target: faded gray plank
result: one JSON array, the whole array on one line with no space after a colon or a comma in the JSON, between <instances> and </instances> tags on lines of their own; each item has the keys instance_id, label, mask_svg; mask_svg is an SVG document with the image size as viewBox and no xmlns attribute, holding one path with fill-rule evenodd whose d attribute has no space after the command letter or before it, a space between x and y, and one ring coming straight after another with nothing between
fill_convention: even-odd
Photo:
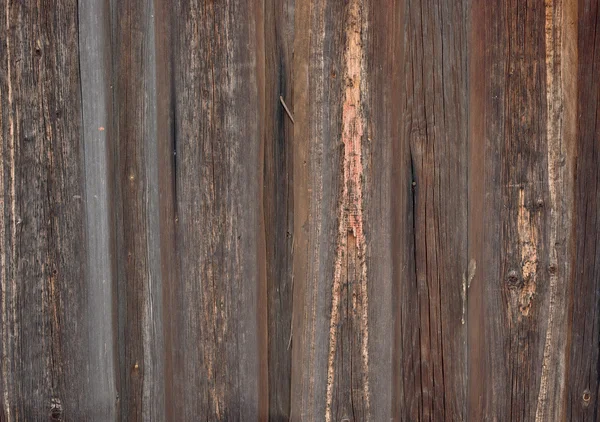
<instances>
[{"instance_id":1,"label":"faded gray plank","mask_svg":"<svg viewBox=\"0 0 600 422\"><path fill-rule=\"evenodd\" d=\"M114 139L115 135L113 123L112 104L110 9L107 1L83 1L78 3L79 57L81 81L82 125L85 176L85 214L87 245L87 263L86 280L88 287L88 323L90 374L90 390L88 399L88 417L111 420L116 417L117 404L116 357L115 340L114 285L115 275L114 246L113 191L112 187Z\"/></svg>"}]
</instances>

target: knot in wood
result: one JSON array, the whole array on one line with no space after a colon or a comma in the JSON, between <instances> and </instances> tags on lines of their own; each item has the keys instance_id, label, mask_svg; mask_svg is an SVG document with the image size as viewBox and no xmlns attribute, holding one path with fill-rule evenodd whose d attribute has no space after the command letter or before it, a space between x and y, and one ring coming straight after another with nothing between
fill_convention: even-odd
<instances>
[{"instance_id":1,"label":"knot in wood","mask_svg":"<svg viewBox=\"0 0 600 422\"><path fill-rule=\"evenodd\" d=\"M517 289L522 287L522 279L517 271L513 270L512 270L508 272L507 277L506 283L507 283L509 289Z\"/></svg>"}]
</instances>

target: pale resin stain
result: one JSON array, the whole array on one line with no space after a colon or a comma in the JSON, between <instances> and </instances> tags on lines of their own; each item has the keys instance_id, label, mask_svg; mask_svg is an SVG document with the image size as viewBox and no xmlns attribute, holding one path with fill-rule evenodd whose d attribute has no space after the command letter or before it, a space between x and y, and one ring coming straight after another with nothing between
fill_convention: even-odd
<instances>
[{"instance_id":1,"label":"pale resin stain","mask_svg":"<svg viewBox=\"0 0 600 422\"><path fill-rule=\"evenodd\" d=\"M332 404L335 373L334 366L338 340L337 331L340 318L340 298L342 283L343 267L346 261L344 257L348 252L348 236L354 236L360 269L360 288L362 307L360 311L360 328L362 336L361 350L363 379L362 378L363 394L367 416L369 407L368 354L368 331L367 320L368 316L367 273L365 258L366 245L363 230L362 195L362 181L363 173L362 156L363 118L361 114L361 74L363 62L363 55L361 37L361 7L358 0L350 1L346 33L345 63L346 65L344 101L342 111L342 142L344 146L343 177L334 278L333 283L327 379L326 408L326 422L332 421Z\"/></svg>"},{"instance_id":2,"label":"pale resin stain","mask_svg":"<svg viewBox=\"0 0 600 422\"><path fill-rule=\"evenodd\" d=\"M531 222L532 216L525 206L524 199L524 190L519 190L519 196L518 219L518 233L521 252L521 271L523 279L523 285L519 292L519 309L522 316L528 316L532 299L536 292L538 260L536 243L538 238L538 231L536 226Z\"/></svg>"}]
</instances>

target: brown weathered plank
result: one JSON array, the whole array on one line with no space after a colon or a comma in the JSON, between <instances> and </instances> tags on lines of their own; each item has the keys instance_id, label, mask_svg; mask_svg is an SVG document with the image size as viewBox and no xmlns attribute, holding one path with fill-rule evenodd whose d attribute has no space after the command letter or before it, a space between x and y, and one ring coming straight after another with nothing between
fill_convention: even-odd
<instances>
[{"instance_id":1,"label":"brown weathered plank","mask_svg":"<svg viewBox=\"0 0 600 422\"><path fill-rule=\"evenodd\" d=\"M600 81L598 74L600 67L600 17L599 1L590 1L573 2L567 24L577 23L578 39L569 54L572 61L576 61L576 68L571 68L569 89L577 94L573 96L576 103L576 114L570 117L576 124L573 131L577 141L577 163L575 175L576 185L574 205L575 228L573 241L569 246L574 248L572 275L573 279L571 303L572 308L570 338L571 336L570 355L567 368L568 373L565 415L568 420L598 420L599 406L599 330L600 318L599 314L600 250L600 236L598 216L600 205L600 164Z\"/></svg>"},{"instance_id":2,"label":"brown weathered plank","mask_svg":"<svg viewBox=\"0 0 600 422\"><path fill-rule=\"evenodd\" d=\"M282 101L291 113L293 108L292 85L292 52L294 32L294 0L280 1L269 0L264 2L265 74L265 96L266 106L264 118L265 131L264 146L264 182L263 187L266 252L268 325L268 343L269 419L276 421L290 420L291 358L292 276L293 231L293 124L284 107Z\"/></svg>"},{"instance_id":3,"label":"brown weathered plank","mask_svg":"<svg viewBox=\"0 0 600 422\"><path fill-rule=\"evenodd\" d=\"M395 69L390 60L398 57L399 31L395 31L393 25L399 17L399 10L391 3L381 9L372 2L355 0L345 3L314 1L296 1L296 21L294 51L294 295L292 370L292 420L389 420L391 416L392 364L393 335L391 257L391 236L387 227L391 218L391 148L395 125L392 104ZM376 305L369 305L370 298L376 298Z\"/></svg>"},{"instance_id":4,"label":"brown weathered plank","mask_svg":"<svg viewBox=\"0 0 600 422\"><path fill-rule=\"evenodd\" d=\"M262 219L262 186L264 90L264 56L262 52L263 20L259 2L211 2L182 0L174 4L173 32L174 142L175 165L173 170L176 229L176 253L178 277L172 284L171 318L173 389L170 413L175 420L193 420L199 417L209 420L254 420L267 414L266 333L264 230Z\"/></svg>"},{"instance_id":5,"label":"brown weathered plank","mask_svg":"<svg viewBox=\"0 0 600 422\"><path fill-rule=\"evenodd\" d=\"M364 259L367 271L367 294L370 299L368 313L369 391L371 395L370 412L364 414L363 420L391 420L395 415L393 406L396 402L394 362L399 358L395 352L395 340L394 336L396 308L394 296L397 292L397 280L394 276L396 269L401 270L401 262L396 260L395 255L398 251L394 245L395 232L391 230L394 211L394 196L406 193L407 184L398 184L394 174L396 168L404 170L409 168L399 160L394 147L400 139L401 120L397 118L401 109L402 96L398 95L401 85L402 70L398 63L402 60L403 30L403 13L402 2L390 0L368 3L363 10L367 24L364 33L364 83L360 98L364 103L365 130L363 137L363 212L366 247L363 255L359 254L358 259ZM357 413L354 420L361 420Z\"/></svg>"},{"instance_id":6,"label":"brown weathered plank","mask_svg":"<svg viewBox=\"0 0 600 422\"><path fill-rule=\"evenodd\" d=\"M406 9L403 93L405 101L402 117L403 124L402 141L404 154L409 154L409 167L398 182L408 187L409 203L395 212L407 213L404 224L410 226L395 247L412 252L398 280L400 292L397 298L400 310L400 348L396 358L401 360L401 385L397 417L401 419L416 420L462 420L466 416L466 290L470 276L467 255L467 141L467 2L443 1L407 2Z\"/></svg>"},{"instance_id":7,"label":"brown weathered plank","mask_svg":"<svg viewBox=\"0 0 600 422\"><path fill-rule=\"evenodd\" d=\"M162 242L159 223L159 194L157 106L157 51L155 37L155 19L168 19L162 14L156 14L152 2L130 0L116 2L112 11L113 38L119 42L112 42L114 97L114 139L116 183L114 187L116 203L115 209L116 245L118 252L116 281L118 300L118 328L120 416L122 420L165 420L164 363L161 251L168 243Z\"/></svg>"},{"instance_id":8,"label":"brown weathered plank","mask_svg":"<svg viewBox=\"0 0 600 422\"><path fill-rule=\"evenodd\" d=\"M564 416L564 391L568 328L567 323L568 288L570 280L573 174L575 154L572 132L574 115L571 84L574 68L566 50L572 48L575 32L569 2L556 0L534 3L506 1L487 3L475 2L473 6L473 44L470 73L476 82L472 85L470 111L471 118L470 225L469 255L478 265L469 295L469 356L473 355L469 375L469 418L476 420L561 420Z\"/></svg>"}]
</instances>

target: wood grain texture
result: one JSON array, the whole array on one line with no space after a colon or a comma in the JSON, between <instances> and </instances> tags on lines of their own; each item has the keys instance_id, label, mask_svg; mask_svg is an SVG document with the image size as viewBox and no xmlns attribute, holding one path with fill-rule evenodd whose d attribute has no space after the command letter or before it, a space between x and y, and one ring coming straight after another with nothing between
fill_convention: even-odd
<instances>
[{"instance_id":1,"label":"wood grain texture","mask_svg":"<svg viewBox=\"0 0 600 422\"><path fill-rule=\"evenodd\" d=\"M165 19L164 15L155 14L153 2L124 1L112 4L112 35L121 42L112 43L114 96L113 94L115 143L114 150L114 167L116 183L114 187L116 239L118 251L116 285L118 300L118 317L119 389L120 416L122 420L165 420L164 362L162 274L160 254L162 242L159 223L159 194L157 104L156 19Z\"/></svg>"},{"instance_id":2,"label":"wood grain texture","mask_svg":"<svg viewBox=\"0 0 600 422\"><path fill-rule=\"evenodd\" d=\"M268 373L269 395L269 419L275 421L289 420L290 412L292 336L292 327L293 287L292 260L294 244L293 232L294 216L293 177L293 124L280 99L292 110L294 105L292 75L293 42L294 38L294 12L295 0L282 1L268 0L264 2L265 54L265 82L264 183L263 188L266 247L267 302L268 314Z\"/></svg>"},{"instance_id":3,"label":"wood grain texture","mask_svg":"<svg viewBox=\"0 0 600 422\"><path fill-rule=\"evenodd\" d=\"M66 0L61 2L0 0L0 420L146 420L505 421L597 420L600 377L598 232L600 135L600 13L598 0L421 0L417 1L233 0Z\"/></svg>"},{"instance_id":4,"label":"wood grain texture","mask_svg":"<svg viewBox=\"0 0 600 422\"><path fill-rule=\"evenodd\" d=\"M573 240L572 272L573 282L571 295L570 336L571 340L570 353L567 369L569 375L566 386L566 418L573 420L598 420L599 408L599 361L599 292L598 285L600 272L598 255L600 239L598 229L600 190L599 180L600 126L600 82L595 75L600 67L600 31L600 5L598 1L580 1L572 6L577 15L571 15L567 23L578 22L576 44L572 45L570 54L576 61L576 70L571 73L576 111L572 117L575 123L573 130L577 140L574 203L574 214L575 226Z\"/></svg>"},{"instance_id":5,"label":"wood grain texture","mask_svg":"<svg viewBox=\"0 0 600 422\"><path fill-rule=\"evenodd\" d=\"M260 76L264 69L264 55L260 55L263 20L259 2L208 2L183 0L175 3L173 76L174 80L174 141L175 166L173 170L176 229L176 257L179 268L178 278L172 286L174 298L171 310L174 348L173 367L173 419L192 420L199 416L208 420L253 420L266 415L266 350L265 345L266 301L264 295L265 272L264 231L261 200L262 190L264 83Z\"/></svg>"},{"instance_id":6,"label":"wood grain texture","mask_svg":"<svg viewBox=\"0 0 600 422\"><path fill-rule=\"evenodd\" d=\"M408 234L395 246L413 252L399 279L401 293L398 297L401 315L401 342L397 357L402 363L400 374L402 381L399 415L410 420L463 420L466 412L466 360L467 354L466 331L466 296L470 277L467 256L467 121L467 28L466 23L467 3L452 1L426 1L418 3L406 2L406 20L403 88L405 99L403 114L403 161L408 164L399 183L404 185L409 198L403 210L407 215Z\"/></svg>"},{"instance_id":7,"label":"wood grain texture","mask_svg":"<svg viewBox=\"0 0 600 422\"><path fill-rule=\"evenodd\" d=\"M314 1L297 2L294 59L294 306L292 365L292 420L390 420L391 414L393 327L391 262L391 236L387 228L391 217L391 199L392 141L397 129L392 112L394 81L398 82L399 71L391 65L399 53L400 31L393 31L400 10L392 3L381 9L370 2L352 1L345 4ZM378 299L375 308L369 305L370 296Z\"/></svg>"},{"instance_id":8,"label":"wood grain texture","mask_svg":"<svg viewBox=\"0 0 600 422\"><path fill-rule=\"evenodd\" d=\"M471 97L472 135L470 142L472 164L478 159L471 172L470 216L477 221L471 226L470 255L478 264L473 284L478 286L477 292L469 292L469 302L478 301L469 311L469 323L474 324L469 341L469 352L474 355L469 374L470 401L469 416L475 420L562 420L565 416L566 359L568 347L568 299L573 253L571 244L575 149L572 77L575 66L569 51L575 38L571 2L549 1L543 3L497 2L487 8L476 3L472 19L482 40L474 50L470 72L477 80Z\"/></svg>"},{"instance_id":9,"label":"wood grain texture","mask_svg":"<svg viewBox=\"0 0 600 422\"><path fill-rule=\"evenodd\" d=\"M1 141L2 165L0 174L2 193L1 218L2 384L2 420L72 420L114 416L116 405L112 348L112 316L110 236L108 229L107 191L97 181L106 178L105 132L101 130L110 120L106 99L110 97L108 84L101 74L106 57L103 4L78 6L76 2L62 2L58 5L2 1L3 18L0 23L2 72L0 92L2 107ZM92 40L84 35L79 40L84 48L78 46L78 33L83 29L88 34L99 34ZM95 61L96 71L89 70L90 61ZM91 9L95 11L95 19L89 20Z\"/></svg>"},{"instance_id":10,"label":"wood grain texture","mask_svg":"<svg viewBox=\"0 0 600 422\"><path fill-rule=\"evenodd\" d=\"M85 224L87 256L85 279L87 284L88 316L89 355L91 363L88 376L91 389L86 399L89 404L84 415L94 418L115 417L118 410L117 350L115 346L116 331L115 234L113 175L115 136L113 121L111 51L110 3L106 1L100 2L89 1L77 3L79 46L80 100L82 105L80 117L83 127L85 198Z\"/></svg>"}]
</instances>

